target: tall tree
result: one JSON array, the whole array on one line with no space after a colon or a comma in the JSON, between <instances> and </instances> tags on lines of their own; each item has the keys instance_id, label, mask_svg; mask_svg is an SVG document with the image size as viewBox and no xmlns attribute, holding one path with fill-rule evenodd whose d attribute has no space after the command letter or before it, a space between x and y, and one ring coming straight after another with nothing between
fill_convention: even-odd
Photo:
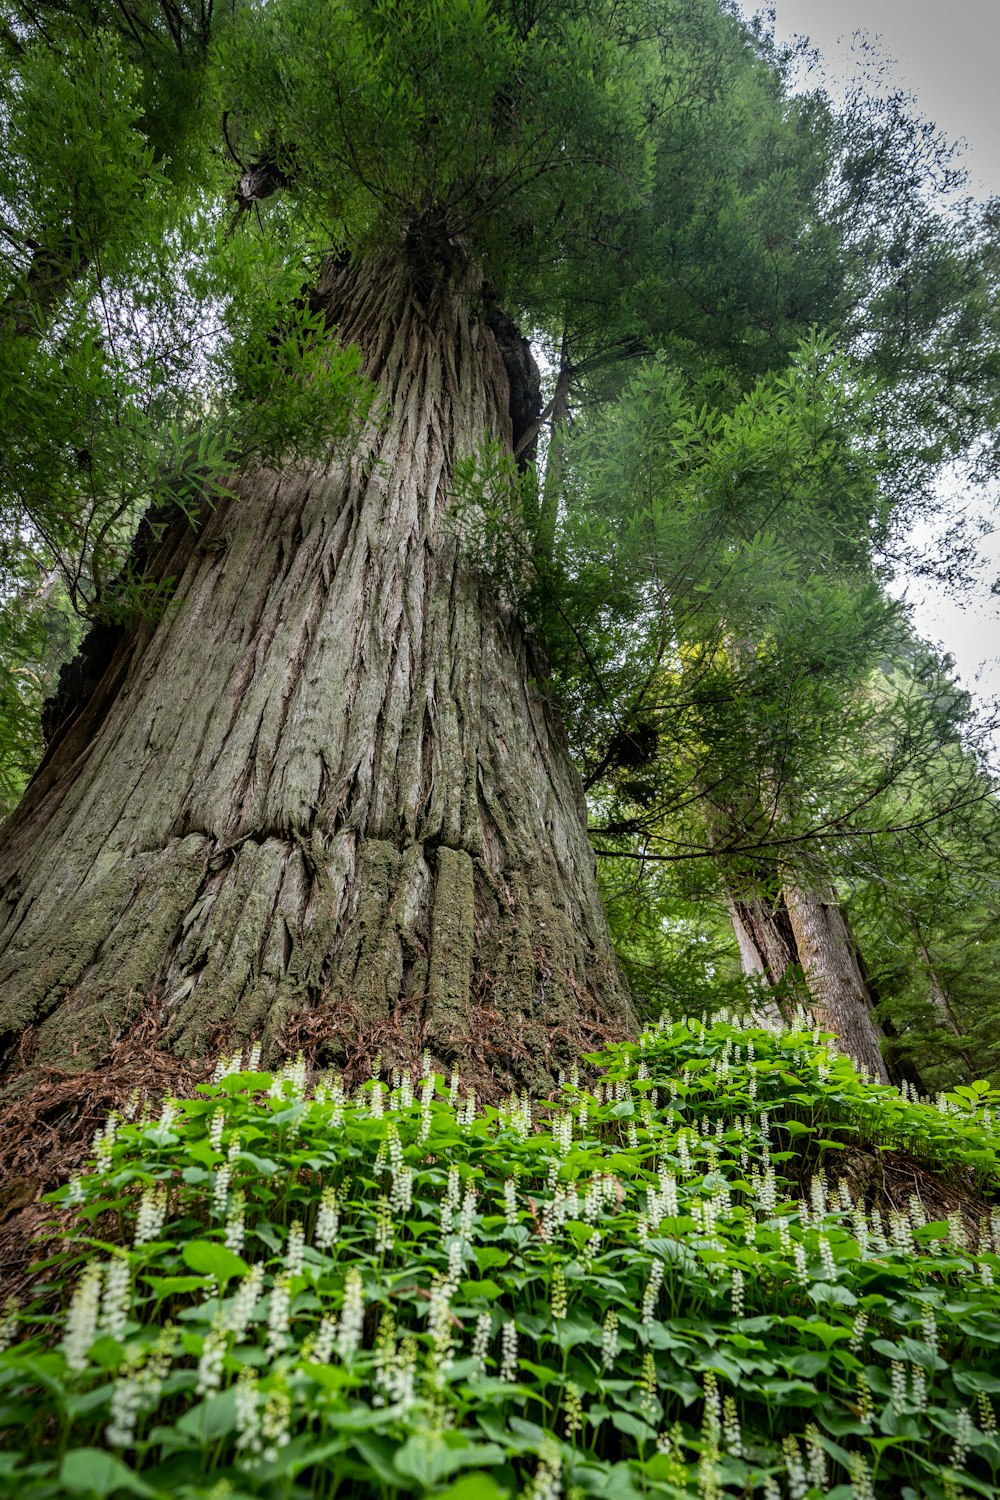
<instances>
[{"instance_id":1,"label":"tall tree","mask_svg":"<svg viewBox=\"0 0 1000 1500\"><path fill-rule=\"evenodd\" d=\"M200 1052L222 1035L276 1034L305 1010L332 1035L408 1016L408 1044L469 1049L473 1030L492 1032L498 1063L524 1075L577 1051L587 1017L623 1026L629 1009L608 943L577 786L557 720L533 683L539 673L518 622L464 560L447 510L455 462L493 442L514 447L514 421L531 401L531 359L496 307L492 286L545 272L568 286L606 226L624 245L629 215L641 209L649 149L647 118L664 86L655 31L625 40L634 20L615 7L550 6L537 19L479 4L315 7L292 3L249 14L219 87L255 101L256 117L231 111L236 149L271 157L303 207L340 242L311 291L310 309L360 354L377 406L353 453L330 464L242 474L202 523L140 538L144 582L177 581L168 610L97 643L81 695L67 694L44 761L5 838L2 1012L8 1042L40 1060L91 1062L153 992L163 997L174 1046Z\"/></svg>"},{"instance_id":2,"label":"tall tree","mask_svg":"<svg viewBox=\"0 0 1000 1500\"><path fill-rule=\"evenodd\" d=\"M142 293L134 254L122 254L118 284L100 265L115 239L100 233L30 305L35 384L47 396L28 516L78 538L73 509L88 492L103 536L120 520L116 575L86 546L76 580L98 622L47 712L48 749L0 847L0 1020L7 1059L86 1067L155 999L165 1042L185 1053L256 1034L331 1059L380 1034L399 1048L476 1052L513 1076L545 1075L596 1029L625 1026L632 1015L599 900L581 793L538 646L519 618L528 579L552 596L555 545L574 465L560 456L540 497L520 478L542 422L537 372L519 324L561 350L554 444L561 454L576 396L614 396L635 357L658 349L741 460L734 491L718 458L714 502L681 509L682 522L708 538L750 506L760 563L775 543L758 513L792 446L809 448L809 424L781 392L803 382L801 363L779 378L808 321L866 324L875 353L889 349L898 305L867 290L871 213L913 176L904 150L864 166L823 99L789 100L774 46L728 10L696 0L527 3L274 0L240 8L210 48L195 23L196 98L213 101L223 125L212 155L199 106L177 144L195 168L164 214L140 213L133 238L163 270L157 296ZM143 178L170 174L148 49L192 55L173 6L119 7L113 42L61 3L84 47L107 46L131 73L121 137ZM151 384L147 330L186 307L188 329L219 302L224 333L246 313L248 269L300 281L297 297L269 298L213 368L224 388L204 383L217 345L188 340L178 377ZM799 510L826 537L841 505L875 515L864 459L820 434ZM7 61L14 73L66 67L67 43L41 6L20 11ZM618 753L642 765L645 703L621 684L599 711ZM503 570L484 570L463 491L491 498L509 527ZM138 480L123 457L120 362L107 356L124 325L136 329L127 411L141 411ZM59 401L58 364L77 343L90 352L66 387L99 414L100 443L73 444L77 407ZM607 616L599 655L610 664L649 614L635 574L631 615ZM951 294L928 300L914 342L925 353L955 310ZM716 612L716 637L699 643L707 672L741 635L734 617ZM221 143L240 175L235 204L219 207ZM917 418L906 430L912 471L934 459ZM40 154L21 220L50 188ZM933 269L968 260L966 241L944 244ZM819 394L845 417L846 386L831 379ZM594 790L611 764L606 747L586 769ZM662 579L667 619L677 620L678 582ZM580 623L556 596L553 607L579 645ZM58 478L59 504L40 507L46 472ZM141 506L148 506L127 558L120 546ZM32 258L11 280L15 303L31 278ZM233 304L223 280L243 268L243 294ZM13 334L24 343L26 318L11 302ZM845 526L847 550L869 544Z\"/></svg>"},{"instance_id":3,"label":"tall tree","mask_svg":"<svg viewBox=\"0 0 1000 1500\"><path fill-rule=\"evenodd\" d=\"M945 825L955 809L986 793L962 777L931 775L940 753L941 715L905 674L892 683L881 669L902 647L898 608L885 599L872 572L876 546L886 533L879 455L859 441L868 421L857 379L822 345L802 352L789 374L761 381L730 413L703 407L665 366L647 366L608 412L587 424L574 449L576 512L565 533L574 630L563 632L573 725L601 811L596 820L601 854L644 865L701 861L720 878L745 972L773 990L801 968L817 1017L874 1076L886 1078L879 1040L893 1022L884 1012L835 885L835 869L853 890L842 848ZM913 1073L894 1041L887 1048L890 1071ZM574 638L593 621L585 653ZM927 777L919 808L906 804Z\"/></svg>"}]
</instances>

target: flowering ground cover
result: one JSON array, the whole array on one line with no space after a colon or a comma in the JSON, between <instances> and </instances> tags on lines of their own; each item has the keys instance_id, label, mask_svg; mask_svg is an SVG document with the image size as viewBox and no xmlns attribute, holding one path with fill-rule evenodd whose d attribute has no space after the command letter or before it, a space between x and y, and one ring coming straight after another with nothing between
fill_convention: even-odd
<instances>
[{"instance_id":1,"label":"flowering ground cover","mask_svg":"<svg viewBox=\"0 0 1000 1500\"><path fill-rule=\"evenodd\" d=\"M814 1031L777 1032L724 1019L662 1024L635 1042L583 1059L554 1099L511 1098L503 1108L482 1107L456 1076L373 1078L348 1098L338 1078L307 1079L302 1063L262 1073L253 1054L221 1063L212 1082L153 1116L111 1117L95 1141L94 1170L52 1194L53 1206L73 1212L59 1253L43 1264L32 1302L5 1309L0 1364L0 1492L28 1500L57 1496L366 1497L441 1496L453 1500L656 1496L925 1497L1000 1496L1000 1212L997 1208L1000 1095L981 1084L923 1103L865 1080Z\"/></svg>"}]
</instances>

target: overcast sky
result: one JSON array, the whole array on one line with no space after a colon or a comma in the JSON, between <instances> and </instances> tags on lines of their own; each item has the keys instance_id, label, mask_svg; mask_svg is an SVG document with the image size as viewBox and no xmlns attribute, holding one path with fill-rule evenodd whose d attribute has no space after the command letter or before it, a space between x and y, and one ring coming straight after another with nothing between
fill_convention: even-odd
<instances>
[{"instance_id":1,"label":"overcast sky","mask_svg":"<svg viewBox=\"0 0 1000 1500\"><path fill-rule=\"evenodd\" d=\"M965 138L971 191L982 198L1000 194L1000 0L832 0L774 0L776 31L780 40L805 34L824 56L829 87L858 69L852 54L852 35L860 30L877 39L892 64L892 80L916 93L922 111L953 140ZM964 684L985 697L1000 697L1000 596L990 596L989 586L1000 574L1000 528L981 543L982 581L962 605L910 583L905 592L915 607L915 622L920 633L948 649L956 658ZM988 509L985 498L976 500L979 509ZM758 7L743 0L748 12Z\"/></svg>"},{"instance_id":2,"label":"overcast sky","mask_svg":"<svg viewBox=\"0 0 1000 1500\"><path fill-rule=\"evenodd\" d=\"M1000 44L1000 2L994 0L863 0L774 0L777 36L808 35L827 61L832 75L843 75L850 65L850 45L853 32L866 31L873 37L881 37L886 52L895 60L894 76L919 97L923 112L953 139L964 137L968 144L968 164L976 186L985 193L1000 194L1000 112L997 73Z\"/></svg>"}]
</instances>

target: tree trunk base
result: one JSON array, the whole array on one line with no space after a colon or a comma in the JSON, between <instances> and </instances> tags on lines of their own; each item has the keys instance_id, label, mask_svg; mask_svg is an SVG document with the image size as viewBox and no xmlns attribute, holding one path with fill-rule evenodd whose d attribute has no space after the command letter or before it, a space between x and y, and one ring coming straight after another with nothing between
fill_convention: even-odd
<instances>
[{"instance_id":1,"label":"tree trunk base","mask_svg":"<svg viewBox=\"0 0 1000 1500\"><path fill-rule=\"evenodd\" d=\"M349 460L244 478L195 535L182 517L148 560L149 577L177 576L174 599L159 621L138 623L91 671L84 702L66 722L0 844L0 1037L9 1060L84 1071L154 1005L162 1019L161 1044L187 1058L261 1039L267 1061L306 1042L316 1063L341 1065L375 1038L386 1055L493 1056L504 1073L536 1088L600 1034L626 1035L634 1017L610 944L585 825L584 798L558 720L539 685L545 674L514 614L465 556L452 506L452 465L496 441L511 445L510 388L503 357L483 311L474 268L457 263L428 288L398 256L368 267L333 267L324 294L343 341L359 343L381 402Z\"/></svg>"}]
</instances>

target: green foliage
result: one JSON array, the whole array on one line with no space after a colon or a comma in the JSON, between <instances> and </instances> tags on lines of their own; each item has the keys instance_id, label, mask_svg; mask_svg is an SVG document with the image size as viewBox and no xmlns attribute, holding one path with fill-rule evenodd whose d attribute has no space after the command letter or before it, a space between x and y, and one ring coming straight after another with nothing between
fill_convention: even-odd
<instances>
[{"instance_id":1,"label":"green foliage","mask_svg":"<svg viewBox=\"0 0 1000 1500\"><path fill-rule=\"evenodd\" d=\"M651 756L653 797L643 797L640 776L618 777L617 788L638 805L689 801L693 788L717 788L717 801L740 805L768 776L799 793L823 797L818 763L834 758L848 691L887 647L896 624L869 570L878 524L877 468L854 440L866 401L851 369L822 338L800 348L789 370L759 380L731 410L712 406L663 362L643 367L615 403L586 423L567 447L573 497L551 574L560 614L539 594L540 623L552 645L573 737L591 785L607 781L626 734L634 738L639 720L662 727L663 755Z\"/></svg>"},{"instance_id":2,"label":"green foliage","mask_svg":"<svg viewBox=\"0 0 1000 1500\"><path fill-rule=\"evenodd\" d=\"M1000 843L996 780L984 752L991 724L985 715L974 716L968 696L956 685L949 661L940 662L917 642L894 670L892 688L879 676L874 690L898 694L902 685L911 706L904 718L910 732L907 752L913 762L872 806L873 820L895 830L878 839L853 841L834 850L854 924L882 1002L929 1084L938 1087L962 1078L1000 1076L1000 1062L994 1018L994 999L1000 954L998 856Z\"/></svg>"},{"instance_id":3,"label":"green foliage","mask_svg":"<svg viewBox=\"0 0 1000 1500\"><path fill-rule=\"evenodd\" d=\"M18 58L16 70L8 65L8 106L0 123L0 199L8 243L31 254L10 257L3 269L9 285L0 284L4 294L25 302L23 318L32 320L30 276L52 279L52 292L64 290L69 276L80 273L97 257L103 257L107 271L131 253L148 226L148 198L164 190L164 180L139 126L141 77L125 60L114 34L97 30L62 51L39 42ZM51 299L43 290L44 311L51 310ZM5 306L0 316L1 328L10 307Z\"/></svg>"},{"instance_id":4,"label":"green foliage","mask_svg":"<svg viewBox=\"0 0 1000 1500\"><path fill-rule=\"evenodd\" d=\"M0 817L15 807L41 754L40 718L43 701L54 689L60 664L71 655L78 642L79 630L56 578L51 577L40 584L26 580L11 589L0 610L0 770ZM0 545L0 575L10 584L12 572L7 563L9 541L5 537ZM16 561L21 561L20 548L15 548Z\"/></svg>"},{"instance_id":5,"label":"green foliage","mask_svg":"<svg viewBox=\"0 0 1000 1500\"><path fill-rule=\"evenodd\" d=\"M307 1088L302 1064L261 1074L252 1055L222 1064L194 1098L110 1121L95 1139L96 1168L51 1196L72 1217L29 1306L6 1310L0 1370L0 1423L8 1432L0 1492L35 1500L57 1495L447 1495L453 1500L590 1495L926 1496L1000 1495L995 1349L1000 1336L1000 1212L983 1205L979 1226L962 1220L949 1187L997 1196L1000 1094L980 1084L922 1104L862 1081L817 1033L767 1030L722 1020L669 1024L581 1064L555 1097L477 1110L474 1092L441 1076L366 1083L349 1099L336 1077ZM916 1195L892 1206L876 1192L884 1173L903 1161ZM914 1161L932 1164L940 1180L914 1176Z\"/></svg>"},{"instance_id":6,"label":"green foliage","mask_svg":"<svg viewBox=\"0 0 1000 1500\"><path fill-rule=\"evenodd\" d=\"M328 331L300 297L309 275L301 239L285 233L231 235L232 215L220 199L231 187L202 131L210 80L205 70L211 7L162 7L140 1L106 9L62 5L44 26L33 13L0 32L0 61L9 104L0 123L0 597L8 614L0 634L0 799L11 806L40 750L38 710L80 632L70 615L125 624L144 611L155 617L169 601L170 583L151 586L134 574L129 548L142 514L161 526L175 506L194 516L228 490L241 471L327 454L355 434L371 394L358 373L358 353L332 347Z\"/></svg>"},{"instance_id":7,"label":"green foliage","mask_svg":"<svg viewBox=\"0 0 1000 1500\"><path fill-rule=\"evenodd\" d=\"M472 0L435 0L416 6L396 0L321 4L308 0L284 0L247 11L222 50L220 88L231 101L240 150L247 160L273 160L303 212L325 235L357 252L406 239L416 260L430 267L462 243L472 247L496 285L506 292L538 264L568 281L590 253L598 225L619 240L642 203L651 161L648 120L655 94L664 87L646 5L552 3L537 7Z\"/></svg>"},{"instance_id":8,"label":"green foliage","mask_svg":"<svg viewBox=\"0 0 1000 1500\"><path fill-rule=\"evenodd\" d=\"M298 300L306 272L293 247L276 245L249 253L247 242L227 239L219 219L208 213L177 232L140 266L105 275L94 268L73 280L56 319L32 337L0 327L0 594L9 613L0 636L0 741L7 766L2 793L6 806L14 802L38 753L38 710L78 635L65 612L127 624L142 612L155 618L169 601L172 581L151 587L131 566L130 547L138 520L145 512L162 525L178 507L193 516L216 502L240 473L326 454L351 442L367 412L371 391L359 374L359 353L332 345L321 319ZM47 644L46 670L36 670L37 637ZM63 623L55 623L56 605L63 605Z\"/></svg>"}]
</instances>

